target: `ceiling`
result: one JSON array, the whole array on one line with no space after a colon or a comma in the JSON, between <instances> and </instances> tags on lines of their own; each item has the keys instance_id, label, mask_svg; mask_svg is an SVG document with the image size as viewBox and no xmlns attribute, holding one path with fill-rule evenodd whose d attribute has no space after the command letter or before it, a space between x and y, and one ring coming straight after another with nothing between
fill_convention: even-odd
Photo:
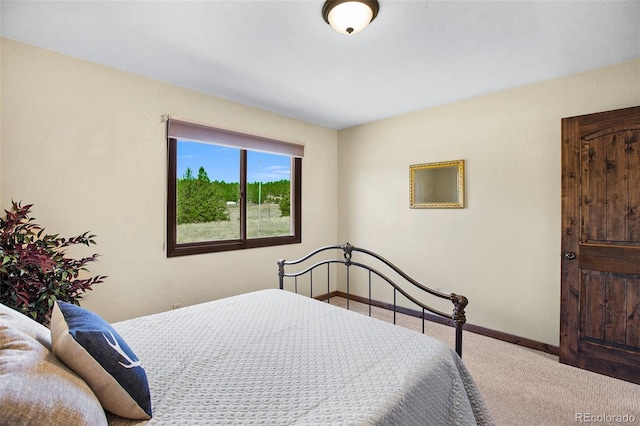
<instances>
[{"instance_id":1,"label":"ceiling","mask_svg":"<svg viewBox=\"0 0 640 426\"><path fill-rule=\"evenodd\" d=\"M340 129L485 94L640 58L640 1L433 1L380 0L379 16L363 32L349 37L334 32L321 17L323 0L99 1L53 1L1 0L0 32L4 37L143 76L334 129Z\"/></svg>"}]
</instances>

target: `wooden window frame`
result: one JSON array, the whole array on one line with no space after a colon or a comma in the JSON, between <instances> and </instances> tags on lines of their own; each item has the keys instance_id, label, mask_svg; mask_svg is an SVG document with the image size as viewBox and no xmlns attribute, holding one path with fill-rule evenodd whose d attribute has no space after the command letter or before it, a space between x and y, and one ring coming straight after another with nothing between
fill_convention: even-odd
<instances>
[{"instance_id":1,"label":"wooden window frame","mask_svg":"<svg viewBox=\"0 0 640 426\"><path fill-rule=\"evenodd\" d=\"M291 185L291 220L293 220L292 235L269 237L247 238L246 231L247 205L246 201L247 167L247 151L253 150L241 148L240 175L240 238L229 240L217 240L177 244L177 145L180 138L172 137L168 132L167 145L168 153L167 186L167 257L173 257L263 247L301 243L302 217L301 209L302 205L302 157L292 155ZM250 137L250 135L243 135L243 137ZM261 138L255 138L259 142Z\"/></svg>"}]
</instances>

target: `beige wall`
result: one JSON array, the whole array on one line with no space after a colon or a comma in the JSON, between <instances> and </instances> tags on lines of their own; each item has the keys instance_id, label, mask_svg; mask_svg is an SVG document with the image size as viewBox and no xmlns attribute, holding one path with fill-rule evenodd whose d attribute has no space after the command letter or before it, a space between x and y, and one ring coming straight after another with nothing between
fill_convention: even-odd
<instances>
[{"instance_id":1,"label":"beige wall","mask_svg":"<svg viewBox=\"0 0 640 426\"><path fill-rule=\"evenodd\" d=\"M560 274L560 118L640 104L640 60L363 125L338 132L3 39L1 53L0 204L7 209L12 198L35 204L34 217L50 231L70 235L89 230L97 235L100 262L91 266L91 272L110 276L87 295L83 304L113 321L172 308L172 303L190 304L277 285L275 260L282 257L292 259L321 245L348 242L377 251L429 285L469 296L468 322L542 342L558 345ZM164 249L165 205L165 135L161 115L166 113L246 132L307 143L303 165L303 244L167 259ZM460 210L409 210L409 164L466 159L467 208Z\"/></svg>"},{"instance_id":2,"label":"beige wall","mask_svg":"<svg viewBox=\"0 0 640 426\"><path fill-rule=\"evenodd\" d=\"M35 204L33 215L50 232L69 236L88 231L97 234L95 251L102 255L99 262L90 266L91 273L109 275L108 279L87 295L83 305L114 321L171 308L173 303L191 304L258 289L277 287L277 258L297 258L318 246L335 243L337 231L337 132L271 113L230 102L8 40L2 39L1 95L2 107L0 198L3 209L14 199ZM302 244L167 259L165 251L165 223L166 151L165 128L160 116L167 113L197 121L281 139L307 143L303 165L303 215ZM75 250L77 254L86 254L90 251Z\"/></svg>"},{"instance_id":3,"label":"beige wall","mask_svg":"<svg viewBox=\"0 0 640 426\"><path fill-rule=\"evenodd\" d=\"M3 103L2 98L2 61L2 46L3 48L2 38L0 38L0 147L2 143L2 124L3 120L2 115L2 107ZM1 154L2 150L0 149L0 188L2 187L1 182L2 177L1 168ZM0 200L1 202L1 193L0 195ZM0 202L0 206L2 205Z\"/></svg>"},{"instance_id":4,"label":"beige wall","mask_svg":"<svg viewBox=\"0 0 640 426\"><path fill-rule=\"evenodd\" d=\"M561 210L561 118L608 110L640 105L640 60L618 65L435 108L348 129L339 132L339 239L377 251L429 285L466 295L469 299L468 322L553 345L559 344ZM466 159L466 208L461 210L409 210L409 164Z\"/></svg>"}]
</instances>

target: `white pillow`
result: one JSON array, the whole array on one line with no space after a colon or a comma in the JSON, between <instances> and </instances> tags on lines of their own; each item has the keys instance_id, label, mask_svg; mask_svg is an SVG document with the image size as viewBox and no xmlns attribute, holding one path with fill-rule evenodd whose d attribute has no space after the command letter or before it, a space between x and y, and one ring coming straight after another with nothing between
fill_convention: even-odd
<instances>
[{"instance_id":1,"label":"white pillow","mask_svg":"<svg viewBox=\"0 0 640 426\"><path fill-rule=\"evenodd\" d=\"M51 339L50 330L46 327L25 315L3 304L0 304L0 318L6 324L10 324L14 326L19 330L31 337L35 339L42 344L48 349L51 350Z\"/></svg>"},{"instance_id":2,"label":"white pillow","mask_svg":"<svg viewBox=\"0 0 640 426\"><path fill-rule=\"evenodd\" d=\"M79 426L107 425L107 421L104 410L94 394L86 383L57 359L47 346L49 330L43 326L18 312L0 304L0 425L34 424L49 425L59 424Z\"/></svg>"}]
</instances>

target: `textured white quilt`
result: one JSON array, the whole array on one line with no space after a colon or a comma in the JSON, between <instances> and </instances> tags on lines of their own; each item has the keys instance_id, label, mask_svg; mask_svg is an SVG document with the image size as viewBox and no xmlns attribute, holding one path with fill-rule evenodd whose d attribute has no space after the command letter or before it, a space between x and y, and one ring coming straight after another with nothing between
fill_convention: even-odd
<instances>
[{"instance_id":1,"label":"textured white quilt","mask_svg":"<svg viewBox=\"0 0 640 426\"><path fill-rule=\"evenodd\" d=\"M273 289L260 291L113 324L142 362L149 380L154 413L150 421L133 421L110 417L108 422L113 425L150 424L192 425L221 424L318 425L322 424L445 425L493 424L492 419L469 373L455 352L440 342L425 335L287 291Z\"/></svg>"}]
</instances>

